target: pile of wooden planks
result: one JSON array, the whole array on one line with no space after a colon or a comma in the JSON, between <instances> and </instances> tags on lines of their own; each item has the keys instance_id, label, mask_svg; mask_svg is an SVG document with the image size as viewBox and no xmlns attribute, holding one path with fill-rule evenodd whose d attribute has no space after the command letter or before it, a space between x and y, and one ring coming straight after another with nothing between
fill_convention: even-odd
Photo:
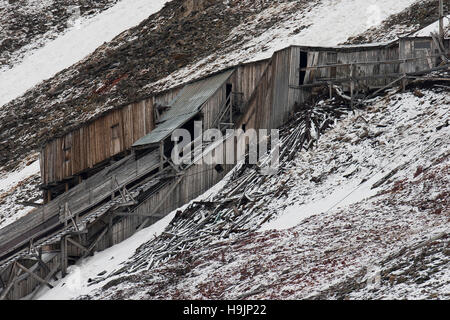
<instances>
[{"instance_id":1,"label":"pile of wooden planks","mask_svg":"<svg viewBox=\"0 0 450 320\"><path fill-rule=\"evenodd\" d=\"M272 177L262 173L263 168L270 157L269 154L256 165L239 164L226 179L225 186L217 193L201 201L193 202L184 210L178 211L170 224L160 236L142 245L128 262L119 270L97 281L101 281L108 277L133 273L158 267L170 259L187 252L193 252L196 248L225 239L234 238L256 231L264 223L272 218L273 213L265 210L267 199L279 197L283 192L283 183L274 183L277 187L273 190L264 189L267 179L279 180L281 176L275 173ZM326 100L317 100L311 104L298 105L291 121L279 130L280 152L280 164L277 172L283 171L299 151L311 149L318 140L321 134L335 123L335 121L352 110L347 100L337 97Z\"/></svg>"}]
</instances>

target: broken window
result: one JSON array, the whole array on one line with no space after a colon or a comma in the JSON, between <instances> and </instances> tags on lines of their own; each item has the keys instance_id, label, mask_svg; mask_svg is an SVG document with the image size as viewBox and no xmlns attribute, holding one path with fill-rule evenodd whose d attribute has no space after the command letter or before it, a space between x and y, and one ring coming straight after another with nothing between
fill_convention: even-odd
<instances>
[{"instance_id":1,"label":"broken window","mask_svg":"<svg viewBox=\"0 0 450 320\"><path fill-rule=\"evenodd\" d=\"M428 41L415 41L414 44L415 49L431 49L431 43Z\"/></svg>"}]
</instances>

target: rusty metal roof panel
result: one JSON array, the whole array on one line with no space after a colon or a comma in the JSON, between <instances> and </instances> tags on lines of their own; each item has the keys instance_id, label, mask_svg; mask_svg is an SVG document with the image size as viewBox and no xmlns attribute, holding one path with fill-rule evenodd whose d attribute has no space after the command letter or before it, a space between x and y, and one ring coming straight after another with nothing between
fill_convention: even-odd
<instances>
[{"instance_id":1,"label":"rusty metal roof panel","mask_svg":"<svg viewBox=\"0 0 450 320\"><path fill-rule=\"evenodd\" d=\"M165 112L161 119L161 123L157 125L154 130L134 143L132 147L137 147L159 143L171 135L174 130L182 126L200 112L202 107L209 98L214 95L219 88L225 83L235 70L230 70L223 73L186 85L169 105L169 110Z\"/></svg>"}]
</instances>

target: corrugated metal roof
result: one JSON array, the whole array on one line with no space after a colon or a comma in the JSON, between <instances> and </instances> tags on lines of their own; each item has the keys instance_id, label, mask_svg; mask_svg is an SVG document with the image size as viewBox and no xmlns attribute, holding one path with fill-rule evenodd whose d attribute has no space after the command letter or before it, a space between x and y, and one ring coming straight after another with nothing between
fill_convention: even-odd
<instances>
[{"instance_id":1,"label":"corrugated metal roof","mask_svg":"<svg viewBox=\"0 0 450 320\"><path fill-rule=\"evenodd\" d=\"M169 104L170 108L163 116L160 121L163 121L150 133L137 141L133 145L133 147L141 146L158 143L170 136L175 129L179 128L201 111L202 106L228 79L235 70L229 70L229 71L219 74L185 86L173 101Z\"/></svg>"}]
</instances>

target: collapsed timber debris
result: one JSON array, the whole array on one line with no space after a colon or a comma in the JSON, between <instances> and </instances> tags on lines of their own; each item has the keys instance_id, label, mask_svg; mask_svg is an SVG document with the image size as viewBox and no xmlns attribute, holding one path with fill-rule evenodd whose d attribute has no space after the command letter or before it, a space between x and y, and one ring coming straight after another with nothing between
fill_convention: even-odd
<instances>
[{"instance_id":1,"label":"collapsed timber debris","mask_svg":"<svg viewBox=\"0 0 450 320\"><path fill-rule=\"evenodd\" d=\"M270 176L261 173L268 156L255 165L249 165L241 162L230 175L224 188L216 194L200 201L194 201L183 210L179 210L162 235L141 246L125 266L111 275L131 274L141 270L149 270L162 264L174 257L191 251L207 242L218 241L248 234L255 231L264 223L271 219L273 213L265 211L264 204L268 196L275 199L284 196L283 183L273 190L263 190L262 186L269 179L276 179L276 175ZM286 170L289 161L293 159L298 152L305 151L312 149L322 133L331 127L339 119L353 110L347 100L338 96L330 99L323 99L323 94L311 102L296 106L296 111L292 116L292 120L280 129L280 163L279 170ZM94 280L91 285L102 281L107 277Z\"/></svg>"}]
</instances>

